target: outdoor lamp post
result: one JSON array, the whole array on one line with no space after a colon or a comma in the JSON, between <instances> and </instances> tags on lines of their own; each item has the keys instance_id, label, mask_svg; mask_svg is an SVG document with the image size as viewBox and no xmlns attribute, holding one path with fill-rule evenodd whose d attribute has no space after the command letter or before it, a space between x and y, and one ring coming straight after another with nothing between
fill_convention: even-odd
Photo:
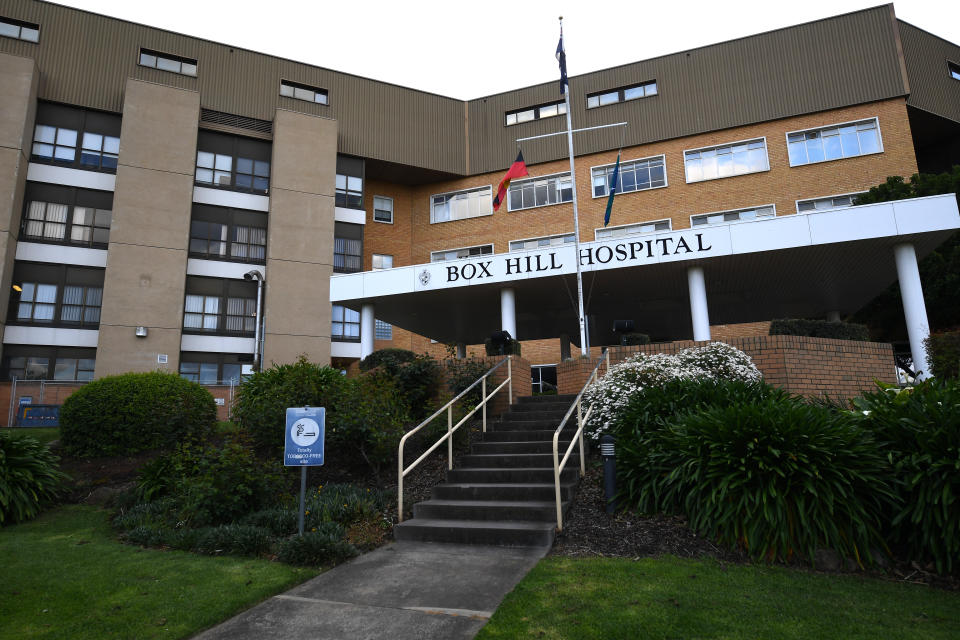
<instances>
[{"instance_id":1,"label":"outdoor lamp post","mask_svg":"<svg viewBox=\"0 0 960 640\"><path fill-rule=\"evenodd\" d=\"M612 514L616 508L615 493L616 495L616 479L615 475L616 471L615 454L615 438L610 435L603 435L600 440L600 451L604 467L604 483L606 503L606 510L607 514Z\"/></svg>"},{"instance_id":2,"label":"outdoor lamp post","mask_svg":"<svg viewBox=\"0 0 960 640\"><path fill-rule=\"evenodd\" d=\"M244 280L249 281L257 280L257 300L255 326L254 372L261 370L262 352L262 293L265 280L262 272L255 269L244 274Z\"/></svg>"}]
</instances>

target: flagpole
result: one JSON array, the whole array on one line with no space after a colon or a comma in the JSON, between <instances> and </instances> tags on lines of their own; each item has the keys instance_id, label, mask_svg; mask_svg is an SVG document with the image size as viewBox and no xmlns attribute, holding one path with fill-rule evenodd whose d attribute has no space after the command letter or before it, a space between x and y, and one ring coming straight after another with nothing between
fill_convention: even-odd
<instances>
[{"instance_id":1,"label":"flagpole","mask_svg":"<svg viewBox=\"0 0 960 640\"><path fill-rule=\"evenodd\" d=\"M572 198L574 222L576 277L577 281L578 315L581 349L582 356L589 355L583 295L582 273L580 259L580 239L577 190L574 156L572 122L569 89L568 81L564 86L564 92L566 111L567 135L572 191ZM562 15L560 21L562 43ZM565 54L565 42L563 48Z\"/></svg>"}]
</instances>

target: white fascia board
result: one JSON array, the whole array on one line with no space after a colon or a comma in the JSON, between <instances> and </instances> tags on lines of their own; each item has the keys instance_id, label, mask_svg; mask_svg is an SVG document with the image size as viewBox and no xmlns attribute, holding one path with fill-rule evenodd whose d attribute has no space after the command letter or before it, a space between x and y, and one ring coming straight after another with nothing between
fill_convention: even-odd
<instances>
[{"instance_id":1,"label":"white fascia board","mask_svg":"<svg viewBox=\"0 0 960 640\"><path fill-rule=\"evenodd\" d=\"M250 338L183 334L181 338L181 351L224 353L245 353L254 354L255 338Z\"/></svg>"},{"instance_id":2,"label":"white fascia board","mask_svg":"<svg viewBox=\"0 0 960 640\"><path fill-rule=\"evenodd\" d=\"M115 191L116 174L105 173L31 162L28 166L27 181L49 183L105 191Z\"/></svg>"},{"instance_id":3,"label":"white fascia board","mask_svg":"<svg viewBox=\"0 0 960 640\"><path fill-rule=\"evenodd\" d=\"M264 265L192 258L189 258L187 265L187 275L212 277L243 280L245 274L253 270L260 271L264 276L264 280L266 280L266 268Z\"/></svg>"},{"instance_id":4,"label":"white fascia board","mask_svg":"<svg viewBox=\"0 0 960 640\"><path fill-rule=\"evenodd\" d=\"M25 261L73 265L106 268L108 250L50 244L19 241L17 245L16 260Z\"/></svg>"},{"instance_id":5,"label":"white fascia board","mask_svg":"<svg viewBox=\"0 0 960 640\"><path fill-rule=\"evenodd\" d=\"M16 326L8 325L4 331L3 344L84 347L97 347L99 334L98 330L27 326Z\"/></svg>"},{"instance_id":6,"label":"white fascia board","mask_svg":"<svg viewBox=\"0 0 960 640\"><path fill-rule=\"evenodd\" d=\"M245 209L267 213L270 207L270 198L266 196L212 188L194 186L193 197L193 202L203 204L225 207Z\"/></svg>"},{"instance_id":7,"label":"white fascia board","mask_svg":"<svg viewBox=\"0 0 960 640\"><path fill-rule=\"evenodd\" d=\"M339 207L335 207L335 221L361 225L365 225L366 218L366 214L365 210Z\"/></svg>"},{"instance_id":8,"label":"white fascia board","mask_svg":"<svg viewBox=\"0 0 960 640\"><path fill-rule=\"evenodd\" d=\"M357 342L343 342L332 340L331 343L331 357L346 358L355 358L359 359L361 355L361 344Z\"/></svg>"}]
</instances>

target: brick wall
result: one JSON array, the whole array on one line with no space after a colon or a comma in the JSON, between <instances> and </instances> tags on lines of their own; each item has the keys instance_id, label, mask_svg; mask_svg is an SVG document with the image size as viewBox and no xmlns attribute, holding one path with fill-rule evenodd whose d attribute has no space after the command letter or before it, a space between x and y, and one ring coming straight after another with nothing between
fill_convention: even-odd
<instances>
[{"instance_id":1,"label":"brick wall","mask_svg":"<svg viewBox=\"0 0 960 640\"><path fill-rule=\"evenodd\" d=\"M891 344L781 335L773 336L757 335L748 337L734 338L725 341L748 354L769 383L796 394L812 397L851 398L875 388L874 380L890 383L897 382ZM596 362L596 355L592 360L576 359L558 364L558 386L561 393L578 393ZM615 364L636 353L675 353L688 347L706 344L706 342L676 341L676 342L627 347L611 347L610 364Z\"/></svg>"}]
</instances>

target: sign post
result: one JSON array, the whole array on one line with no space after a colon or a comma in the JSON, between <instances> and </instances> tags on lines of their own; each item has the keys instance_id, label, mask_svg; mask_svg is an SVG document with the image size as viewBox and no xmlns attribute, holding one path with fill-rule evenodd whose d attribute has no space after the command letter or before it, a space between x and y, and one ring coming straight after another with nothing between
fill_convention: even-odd
<instances>
[{"instance_id":1,"label":"sign post","mask_svg":"<svg viewBox=\"0 0 960 640\"><path fill-rule=\"evenodd\" d=\"M323 466L324 460L325 407L299 407L286 409L286 417L284 466L301 466L301 484L298 521L299 533L302 537L304 530L306 475L308 466Z\"/></svg>"}]
</instances>

